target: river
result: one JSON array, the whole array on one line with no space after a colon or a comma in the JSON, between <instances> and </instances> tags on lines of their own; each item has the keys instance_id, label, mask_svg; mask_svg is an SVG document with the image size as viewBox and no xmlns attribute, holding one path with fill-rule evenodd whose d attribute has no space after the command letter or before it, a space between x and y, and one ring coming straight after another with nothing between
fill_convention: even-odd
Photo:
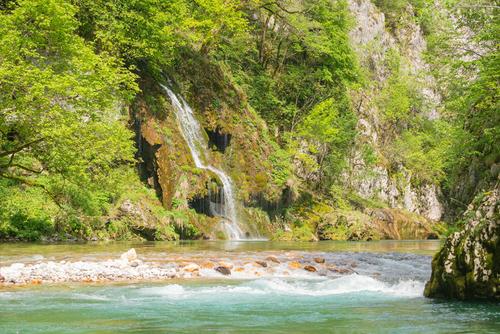
<instances>
[{"instance_id":1,"label":"river","mask_svg":"<svg viewBox=\"0 0 500 334\"><path fill-rule=\"evenodd\" d=\"M232 275L224 276L211 269L201 269L199 276L187 279L176 278L157 281L94 282L90 283L64 282L52 284L0 285L0 333L211 333L497 333L500 328L500 304L429 300L422 296L423 287L430 274L431 257L439 247L439 241L323 242L316 243L276 242L227 242L202 241L198 242L115 243L42 245L38 244L0 244L0 269L20 262L27 266L49 262L53 264L76 262L95 263L116 257L133 247L142 261L160 265L182 261L217 261L221 259L234 265ZM292 263L311 264L319 271L311 273L299 267L293 270ZM260 267L253 262L266 262L266 267Z\"/></svg>"}]
</instances>

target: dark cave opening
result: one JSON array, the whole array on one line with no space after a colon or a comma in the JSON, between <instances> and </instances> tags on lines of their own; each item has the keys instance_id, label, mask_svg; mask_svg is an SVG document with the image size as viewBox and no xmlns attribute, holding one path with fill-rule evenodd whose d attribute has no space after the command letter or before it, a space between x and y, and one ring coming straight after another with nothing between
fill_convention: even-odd
<instances>
[{"instance_id":1,"label":"dark cave opening","mask_svg":"<svg viewBox=\"0 0 500 334\"><path fill-rule=\"evenodd\" d=\"M223 188L214 181L206 185L207 193L203 195L196 196L187 201L190 208L194 209L197 213L206 215L210 217L220 216L225 217L225 209L224 205L225 201Z\"/></svg>"},{"instance_id":2,"label":"dark cave opening","mask_svg":"<svg viewBox=\"0 0 500 334\"><path fill-rule=\"evenodd\" d=\"M227 133L224 133L220 127L217 127L213 130L205 129L207 133L209 140L208 144L209 148L214 149L222 153L224 153L227 148L230 144L232 135Z\"/></svg>"},{"instance_id":3,"label":"dark cave opening","mask_svg":"<svg viewBox=\"0 0 500 334\"><path fill-rule=\"evenodd\" d=\"M158 169L158 165L156 157L156 153L161 146L160 144L150 145L141 133L141 120L136 118L134 121L135 138L137 147L136 157L139 161L138 166L139 175L142 182L146 183L154 189L159 199L162 199L162 189L159 180L157 171Z\"/></svg>"}]
</instances>

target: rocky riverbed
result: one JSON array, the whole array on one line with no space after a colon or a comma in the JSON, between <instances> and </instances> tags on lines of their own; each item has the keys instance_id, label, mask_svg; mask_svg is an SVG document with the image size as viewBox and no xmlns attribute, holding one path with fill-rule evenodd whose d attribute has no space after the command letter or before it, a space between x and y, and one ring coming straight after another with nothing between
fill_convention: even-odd
<instances>
[{"instance_id":1,"label":"rocky riverbed","mask_svg":"<svg viewBox=\"0 0 500 334\"><path fill-rule=\"evenodd\" d=\"M105 259L91 259L47 260L41 257L25 263L16 262L0 267L0 285L6 286L14 285L70 282L109 282L132 281L149 281L164 280L176 278L184 279L197 278L226 278L247 279L263 277L301 277L305 278L324 277L336 277L344 275L360 273L378 278L386 273L376 271L381 263L393 262L397 264L398 258L412 256L407 254L381 254L376 257L368 253L347 253L300 252L294 251L286 252L220 253L218 257L211 257L214 253L174 254L163 259L156 257L139 256L133 248L117 257ZM422 267L431 260L427 257L417 256L414 261L422 262ZM424 278L427 273L421 273Z\"/></svg>"}]
</instances>

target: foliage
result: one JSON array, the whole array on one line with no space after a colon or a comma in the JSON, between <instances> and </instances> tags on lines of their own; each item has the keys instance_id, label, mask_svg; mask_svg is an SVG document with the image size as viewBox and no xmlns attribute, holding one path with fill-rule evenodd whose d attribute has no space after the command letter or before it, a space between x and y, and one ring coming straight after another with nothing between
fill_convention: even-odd
<instances>
[{"instance_id":1,"label":"foliage","mask_svg":"<svg viewBox=\"0 0 500 334\"><path fill-rule=\"evenodd\" d=\"M302 123L299 129L299 134L313 145L312 152L309 148L310 153L316 153L319 168L324 176L322 185L328 187L335 181L346 164L345 160L355 136L356 117L352 111L347 95L343 95L341 100L337 100L330 98L316 105Z\"/></svg>"},{"instance_id":2,"label":"foliage","mask_svg":"<svg viewBox=\"0 0 500 334\"><path fill-rule=\"evenodd\" d=\"M400 163L413 173L413 182L424 182L430 184L438 184L445 179L447 169L452 158L454 140L461 137L461 133L459 129L453 128L450 124L440 121L422 121L422 126L406 131L397 139L392 147L391 160L397 163Z\"/></svg>"},{"instance_id":3,"label":"foliage","mask_svg":"<svg viewBox=\"0 0 500 334\"><path fill-rule=\"evenodd\" d=\"M435 17L434 29L428 39L429 45L428 61L432 64L436 76L439 80L445 108L444 115L447 122L461 131L453 132L449 165L445 190L451 197L460 196L453 204L464 210L464 205L473 198L478 184L486 182L494 175L488 172L496 164L500 163L500 119L498 98L499 94L498 75L500 68L498 41L500 27L498 17L498 3L494 1L459 1L454 0L446 2L443 15ZM477 175L470 185L466 175L472 174ZM430 6L430 9L436 11L436 6ZM469 188L465 192L459 189ZM450 20L451 14L456 19Z\"/></svg>"}]
</instances>

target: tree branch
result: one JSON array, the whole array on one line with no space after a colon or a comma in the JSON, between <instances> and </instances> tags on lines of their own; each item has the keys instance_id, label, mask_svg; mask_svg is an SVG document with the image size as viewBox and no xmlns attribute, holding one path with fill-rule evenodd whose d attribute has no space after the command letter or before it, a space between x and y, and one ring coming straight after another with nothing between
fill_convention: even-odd
<instances>
[{"instance_id":1,"label":"tree branch","mask_svg":"<svg viewBox=\"0 0 500 334\"><path fill-rule=\"evenodd\" d=\"M8 156L8 155L17 153L32 145L42 141L44 140L44 138L40 138L22 145L12 150L0 152L0 157L3 157Z\"/></svg>"}]
</instances>

